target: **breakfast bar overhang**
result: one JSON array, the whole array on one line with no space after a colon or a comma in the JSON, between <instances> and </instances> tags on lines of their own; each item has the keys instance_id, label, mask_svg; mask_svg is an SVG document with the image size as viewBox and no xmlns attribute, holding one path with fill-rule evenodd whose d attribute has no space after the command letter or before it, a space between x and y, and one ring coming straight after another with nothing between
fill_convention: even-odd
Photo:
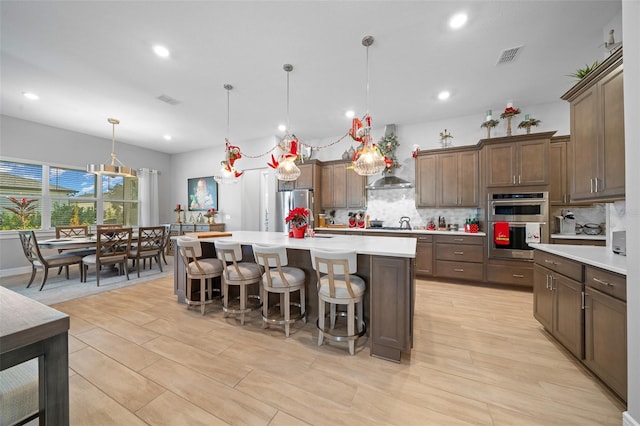
<instances>
[{"instance_id":1,"label":"breakfast bar overhang","mask_svg":"<svg viewBox=\"0 0 640 426\"><path fill-rule=\"evenodd\" d=\"M367 295L365 299L365 318L368 325L370 355L392 361L400 362L402 352L409 353L413 345L413 323L415 292L414 260L416 253L416 238L391 238L371 236L347 235L317 235L313 238L290 238L285 233L248 231L234 231L231 236L219 237L242 244L244 261L254 261L251 244L286 246L290 265L304 269L306 276L306 306L309 320L314 322L317 318L317 305L316 274L311 265L310 250L315 248L323 250L355 250L358 255L358 265L357 274L367 282ZM174 273L174 291L180 304L185 302L186 276L182 262L175 262ZM218 238L201 238L203 257L215 257L215 243Z\"/></svg>"}]
</instances>

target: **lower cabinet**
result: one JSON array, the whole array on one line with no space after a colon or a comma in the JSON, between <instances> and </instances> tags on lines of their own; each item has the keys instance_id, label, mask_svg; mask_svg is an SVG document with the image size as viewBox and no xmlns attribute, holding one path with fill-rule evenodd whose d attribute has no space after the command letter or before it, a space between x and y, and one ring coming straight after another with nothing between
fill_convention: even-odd
<instances>
[{"instance_id":1,"label":"lower cabinet","mask_svg":"<svg viewBox=\"0 0 640 426\"><path fill-rule=\"evenodd\" d=\"M594 268L587 267L586 273L585 302L585 365L599 377L615 392L624 400L627 401L627 320L626 297L626 281L624 277Z\"/></svg>"},{"instance_id":2,"label":"lower cabinet","mask_svg":"<svg viewBox=\"0 0 640 426\"><path fill-rule=\"evenodd\" d=\"M549 332L572 353L580 359L584 357L584 337L583 294L584 284L549 269L536 264L534 268L534 316L545 328Z\"/></svg>"},{"instance_id":3,"label":"lower cabinet","mask_svg":"<svg viewBox=\"0 0 640 426\"><path fill-rule=\"evenodd\" d=\"M533 315L552 336L556 339L623 400L627 401L627 350L626 277L558 256L536 250L535 255L533 290Z\"/></svg>"},{"instance_id":4,"label":"lower cabinet","mask_svg":"<svg viewBox=\"0 0 640 426\"><path fill-rule=\"evenodd\" d=\"M499 284L514 285L531 288L533 285L533 264L529 261L501 259L489 259L487 263L486 274L486 278L487 282Z\"/></svg>"},{"instance_id":5,"label":"lower cabinet","mask_svg":"<svg viewBox=\"0 0 640 426\"><path fill-rule=\"evenodd\" d=\"M421 235L417 237L415 268L416 274L423 276L433 276L433 237L430 235Z\"/></svg>"},{"instance_id":6,"label":"lower cabinet","mask_svg":"<svg viewBox=\"0 0 640 426\"><path fill-rule=\"evenodd\" d=\"M484 256L485 238L478 236L452 235L435 235L435 276L450 279L456 279L477 281L484 282Z\"/></svg>"}]
</instances>

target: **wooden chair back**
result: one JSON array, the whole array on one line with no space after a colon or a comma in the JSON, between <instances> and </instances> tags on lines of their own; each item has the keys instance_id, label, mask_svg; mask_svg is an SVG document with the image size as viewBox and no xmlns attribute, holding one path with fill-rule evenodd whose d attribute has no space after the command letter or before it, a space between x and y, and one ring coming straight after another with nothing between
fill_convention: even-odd
<instances>
[{"instance_id":1,"label":"wooden chair back","mask_svg":"<svg viewBox=\"0 0 640 426\"><path fill-rule=\"evenodd\" d=\"M142 227L138 228L137 251L138 255L143 255L149 252L160 252L164 246L165 242L165 234L166 230L165 226L155 226L153 227Z\"/></svg>"},{"instance_id":2,"label":"wooden chair back","mask_svg":"<svg viewBox=\"0 0 640 426\"><path fill-rule=\"evenodd\" d=\"M97 237L96 258L100 260L101 263L105 261L114 261L121 258L128 258L130 252L130 248L132 235L132 228L113 228L111 229L99 229L97 233Z\"/></svg>"},{"instance_id":3,"label":"wooden chair back","mask_svg":"<svg viewBox=\"0 0 640 426\"><path fill-rule=\"evenodd\" d=\"M64 238L83 237L88 237L88 226L56 226L55 231L56 229L56 239Z\"/></svg>"},{"instance_id":4,"label":"wooden chair back","mask_svg":"<svg viewBox=\"0 0 640 426\"><path fill-rule=\"evenodd\" d=\"M34 231L30 230L22 230L18 231L21 244L24 253L26 257L32 264L35 262L39 262L46 267L47 264L39 249Z\"/></svg>"}]
</instances>

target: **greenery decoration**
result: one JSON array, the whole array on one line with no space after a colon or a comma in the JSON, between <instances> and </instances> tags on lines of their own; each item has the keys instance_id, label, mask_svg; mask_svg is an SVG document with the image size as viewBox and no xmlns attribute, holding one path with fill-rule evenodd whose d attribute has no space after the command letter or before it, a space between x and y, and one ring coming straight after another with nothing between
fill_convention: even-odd
<instances>
[{"instance_id":1,"label":"greenery decoration","mask_svg":"<svg viewBox=\"0 0 640 426\"><path fill-rule=\"evenodd\" d=\"M576 78L579 82L581 80L592 71L599 65L599 60L595 60L592 65L590 65L586 64L584 68L580 68L576 70L577 71L573 73L568 75L567 76Z\"/></svg>"},{"instance_id":2,"label":"greenery decoration","mask_svg":"<svg viewBox=\"0 0 640 426\"><path fill-rule=\"evenodd\" d=\"M383 171L383 175L393 174L394 171L401 166L398 162L396 155L396 149L398 148L399 144L397 137L394 133L389 133L391 134L386 135L379 141L377 145L385 159L386 167Z\"/></svg>"},{"instance_id":3,"label":"greenery decoration","mask_svg":"<svg viewBox=\"0 0 640 426\"><path fill-rule=\"evenodd\" d=\"M484 122L481 124L481 128L491 128L495 127L499 124L499 120L495 120L491 119L493 120L488 120Z\"/></svg>"},{"instance_id":4,"label":"greenery decoration","mask_svg":"<svg viewBox=\"0 0 640 426\"><path fill-rule=\"evenodd\" d=\"M520 114L520 109L511 107L509 106L500 114L500 118L504 119L505 118L509 118L514 116Z\"/></svg>"},{"instance_id":5,"label":"greenery decoration","mask_svg":"<svg viewBox=\"0 0 640 426\"><path fill-rule=\"evenodd\" d=\"M32 217L35 213L37 207L34 203L38 202L36 199L32 199L22 198L19 200L14 197L7 197L8 200L16 206L14 207L3 207L3 209L7 210L15 214L19 218L20 222L20 229L28 229L30 226L30 222Z\"/></svg>"}]
</instances>

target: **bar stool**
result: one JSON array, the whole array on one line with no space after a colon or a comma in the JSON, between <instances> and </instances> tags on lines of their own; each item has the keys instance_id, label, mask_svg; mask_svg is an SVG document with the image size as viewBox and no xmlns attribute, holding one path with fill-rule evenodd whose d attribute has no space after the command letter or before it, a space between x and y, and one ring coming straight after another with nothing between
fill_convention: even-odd
<instances>
[{"instance_id":1,"label":"bar stool","mask_svg":"<svg viewBox=\"0 0 640 426\"><path fill-rule=\"evenodd\" d=\"M244 323L246 314L254 309L247 306L248 301L247 286L253 284L259 284L262 279L262 272L259 266L255 263L242 261L242 249L239 243L216 240L215 245L218 259L222 260L223 270L222 278L223 288L223 310L225 313L225 318L229 314L239 314L242 326ZM240 293L238 309L233 309L229 307L228 299L229 293L229 285L234 285L239 286ZM261 297L253 295L253 297L258 299Z\"/></svg>"},{"instance_id":2,"label":"bar stool","mask_svg":"<svg viewBox=\"0 0 640 426\"><path fill-rule=\"evenodd\" d=\"M212 302L213 278L221 276L223 271L223 263L218 259L198 259L202 254L201 243L197 238L186 236L181 236L177 238L177 243L179 255L182 260L187 276L186 301L188 306L195 305L200 305L201 309L201 314L205 315L205 305ZM192 290L192 279L198 279L200 282L200 301L191 300ZM207 285L208 283L208 301L204 296L207 291Z\"/></svg>"},{"instance_id":3,"label":"bar stool","mask_svg":"<svg viewBox=\"0 0 640 426\"><path fill-rule=\"evenodd\" d=\"M313 270L316 270L319 306L317 327L319 331L318 346L322 345L325 337L330 340L337 341L348 341L350 355L355 355L355 341L367 332L363 314L363 299L366 289L366 284L362 278L354 274L357 270L357 255L355 251L345 251L339 252L310 249ZM347 334L338 334L335 330L336 315L347 316ZM330 303L330 328L325 327L325 303ZM346 305L348 311L337 311L337 305ZM355 332L355 325L357 319L358 333ZM355 314L356 304L358 311L357 318Z\"/></svg>"},{"instance_id":4,"label":"bar stool","mask_svg":"<svg viewBox=\"0 0 640 426\"><path fill-rule=\"evenodd\" d=\"M288 266L287 248L283 246L267 246L252 244L253 251L256 263L265 269L262 279L262 318L265 325L274 324L284 325L285 333L288 338L291 324L300 319L306 324L305 293L305 273L302 269ZM269 293L280 293L280 314L282 319L268 317L269 305ZM290 317L291 305L300 307L300 315L293 318ZM292 303L290 299L291 292L299 291L300 303Z\"/></svg>"}]
</instances>

